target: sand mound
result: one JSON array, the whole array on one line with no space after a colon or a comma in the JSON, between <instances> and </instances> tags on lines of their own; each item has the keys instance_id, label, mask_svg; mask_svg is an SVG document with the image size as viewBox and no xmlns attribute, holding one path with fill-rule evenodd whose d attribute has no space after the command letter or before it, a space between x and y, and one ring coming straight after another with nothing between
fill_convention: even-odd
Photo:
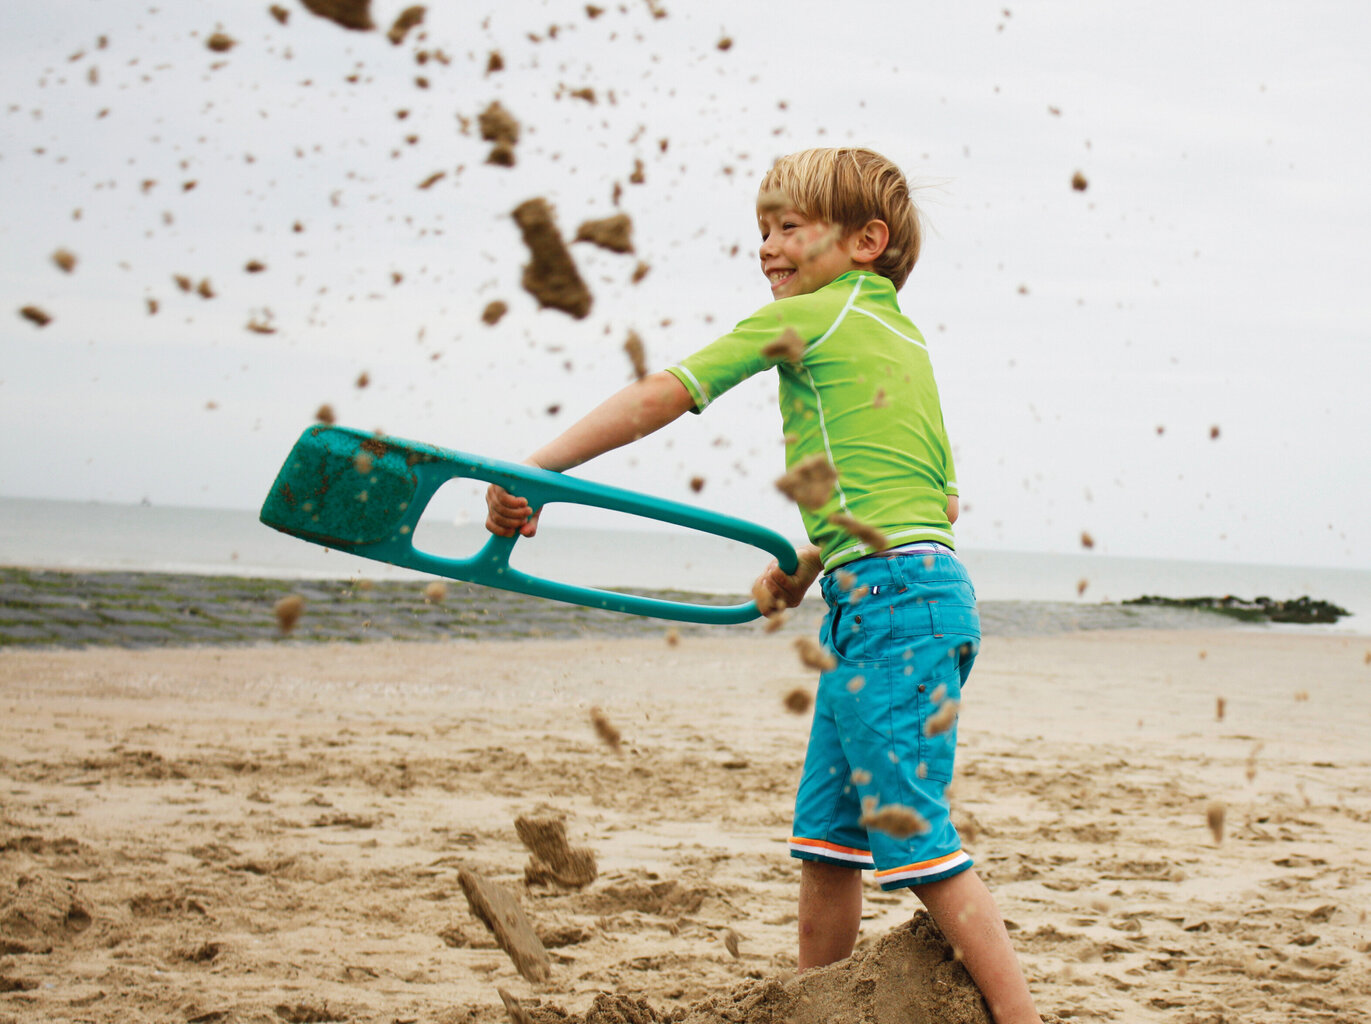
<instances>
[{"instance_id":1,"label":"sand mound","mask_svg":"<svg viewBox=\"0 0 1371 1024\"><path fill-rule=\"evenodd\" d=\"M91 926L92 915L79 897L75 884L41 872L19 876L0 904L0 930L9 946L37 949L65 940Z\"/></svg>"},{"instance_id":2,"label":"sand mound","mask_svg":"<svg viewBox=\"0 0 1371 1024\"><path fill-rule=\"evenodd\" d=\"M810 1024L993 1024L983 999L964 967L953 958L951 948L926 912L918 912L911 923L892 930L844 962L781 980L769 979L740 986L727 995L705 999L684 1010L663 1013L644 1000L602 993L583 1018L571 1016L554 1006L528 1008L529 1018L539 1024Z\"/></svg>"},{"instance_id":3,"label":"sand mound","mask_svg":"<svg viewBox=\"0 0 1371 1024\"><path fill-rule=\"evenodd\" d=\"M734 992L724 998L706 1000L692 1007L679 1020L680 1024L711 1024L743 1020L751 1024L983 1024L992 1022L979 991L927 913L919 912L911 923L894 929L846 961L781 982L770 980Z\"/></svg>"}]
</instances>

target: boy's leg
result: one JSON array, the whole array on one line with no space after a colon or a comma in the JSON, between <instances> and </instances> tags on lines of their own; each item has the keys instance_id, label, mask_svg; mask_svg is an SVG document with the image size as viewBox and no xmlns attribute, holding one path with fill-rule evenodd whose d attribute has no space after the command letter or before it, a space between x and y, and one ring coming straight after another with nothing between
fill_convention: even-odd
<instances>
[{"instance_id":1,"label":"boy's leg","mask_svg":"<svg viewBox=\"0 0 1371 1024\"><path fill-rule=\"evenodd\" d=\"M942 880L913 888L962 960L986 1000L995 1024L1042 1024L1001 916L992 896L973 868Z\"/></svg>"},{"instance_id":2,"label":"boy's leg","mask_svg":"<svg viewBox=\"0 0 1371 1024\"><path fill-rule=\"evenodd\" d=\"M827 863L807 860L802 862L798 912L799 947L798 968L800 972L839 961L851 955L859 930L862 905L862 885L861 870Z\"/></svg>"}]
</instances>

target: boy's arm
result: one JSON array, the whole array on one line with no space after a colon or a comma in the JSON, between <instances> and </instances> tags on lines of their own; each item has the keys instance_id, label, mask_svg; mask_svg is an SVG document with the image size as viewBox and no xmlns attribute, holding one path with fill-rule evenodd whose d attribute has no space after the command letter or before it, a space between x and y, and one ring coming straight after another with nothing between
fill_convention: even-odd
<instances>
[{"instance_id":1,"label":"boy's arm","mask_svg":"<svg viewBox=\"0 0 1371 1024\"><path fill-rule=\"evenodd\" d=\"M955 494L950 494L946 496L947 500L947 517L950 525L955 523L959 514L959 496Z\"/></svg>"},{"instance_id":2,"label":"boy's arm","mask_svg":"<svg viewBox=\"0 0 1371 1024\"><path fill-rule=\"evenodd\" d=\"M611 396L551 442L536 451L525 460L526 464L558 472L573 468L601 454L623 446L663 427L694 407L694 400L683 384L671 373L660 371L643 378ZM529 538L536 534L538 512L530 507L526 499L512 495L493 483L487 490L488 517L485 528L499 536L513 536L516 530Z\"/></svg>"}]
</instances>

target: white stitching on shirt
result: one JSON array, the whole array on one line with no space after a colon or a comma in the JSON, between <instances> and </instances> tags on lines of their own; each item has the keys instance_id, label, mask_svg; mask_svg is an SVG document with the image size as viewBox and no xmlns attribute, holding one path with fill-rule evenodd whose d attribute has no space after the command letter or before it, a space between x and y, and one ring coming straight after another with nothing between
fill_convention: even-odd
<instances>
[{"instance_id":1,"label":"white stitching on shirt","mask_svg":"<svg viewBox=\"0 0 1371 1024\"><path fill-rule=\"evenodd\" d=\"M910 342L927 351L926 344L904 334L892 327L873 313L857 307L854 311L872 319L898 337Z\"/></svg>"}]
</instances>

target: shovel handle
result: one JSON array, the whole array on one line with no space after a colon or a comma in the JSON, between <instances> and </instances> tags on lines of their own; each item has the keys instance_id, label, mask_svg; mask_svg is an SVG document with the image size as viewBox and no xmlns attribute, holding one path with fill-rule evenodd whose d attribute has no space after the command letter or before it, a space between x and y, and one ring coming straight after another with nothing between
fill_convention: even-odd
<instances>
[{"instance_id":1,"label":"shovel handle","mask_svg":"<svg viewBox=\"0 0 1371 1024\"><path fill-rule=\"evenodd\" d=\"M348 428L315 426L306 430L287 459L262 509L262 522L304 539L361 556L435 575L584 606L685 622L728 624L747 622L761 615L754 601L722 607L667 600L563 583L521 572L508 564L519 537L492 536L476 554L466 558L441 557L415 548L412 538L424 511L439 488L453 478L469 478L497 484L537 508L559 501L609 509L680 526L759 547L775 557L783 571L794 572L799 562L793 546L777 532L735 517L563 474L387 436L380 437ZM361 511L355 476L350 487L339 486L362 457L380 497ZM346 520L363 510L369 519L367 530L348 532ZM301 489L308 484L312 500L304 500Z\"/></svg>"}]
</instances>

